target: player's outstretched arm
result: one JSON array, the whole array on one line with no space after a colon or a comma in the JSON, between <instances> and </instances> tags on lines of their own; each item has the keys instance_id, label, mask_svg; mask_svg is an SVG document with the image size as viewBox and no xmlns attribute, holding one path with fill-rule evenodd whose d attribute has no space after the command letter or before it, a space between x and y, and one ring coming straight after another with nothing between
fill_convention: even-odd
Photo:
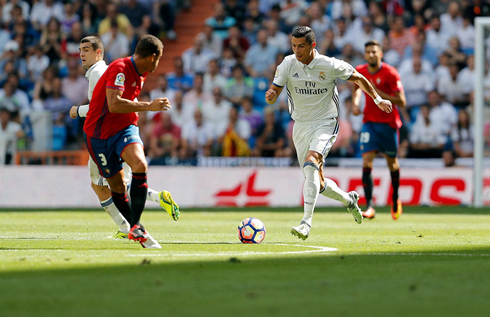
<instances>
[{"instance_id":1,"label":"player's outstretched arm","mask_svg":"<svg viewBox=\"0 0 490 317\"><path fill-rule=\"evenodd\" d=\"M107 88L106 93L109 111L112 113L131 113L143 111L165 111L171 108L171 106L167 98L157 98L150 102L146 102L134 101L129 100L122 97L123 91L115 89L111 89Z\"/></svg>"},{"instance_id":2,"label":"player's outstretched arm","mask_svg":"<svg viewBox=\"0 0 490 317\"><path fill-rule=\"evenodd\" d=\"M277 100L278 96L279 96L283 89L283 87L279 87L273 84L271 84L270 88L266 91L265 95L265 99L268 104L274 104Z\"/></svg>"},{"instance_id":3,"label":"player's outstretched arm","mask_svg":"<svg viewBox=\"0 0 490 317\"><path fill-rule=\"evenodd\" d=\"M391 113L392 109L392 105L390 101L384 99L377 93L375 89L367 79L361 74L355 70L349 80L349 81L354 83L359 86L362 90L370 96L381 110L387 113Z\"/></svg>"}]
</instances>

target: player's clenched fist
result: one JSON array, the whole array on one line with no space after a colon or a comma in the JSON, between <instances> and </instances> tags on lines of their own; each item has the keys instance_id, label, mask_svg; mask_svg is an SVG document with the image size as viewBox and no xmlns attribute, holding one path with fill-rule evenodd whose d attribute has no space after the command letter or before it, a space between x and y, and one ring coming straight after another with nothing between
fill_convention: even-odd
<instances>
[{"instance_id":1,"label":"player's clenched fist","mask_svg":"<svg viewBox=\"0 0 490 317\"><path fill-rule=\"evenodd\" d=\"M268 89L265 94L266 101L271 103L274 102L277 96L277 95L276 91L272 89Z\"/></svg>"},{"instance_id":2,"label":"player's clenched fist","mask_svg":"<svg viewBox=\"0 0 490 317\"><path fill-rule=\"evenodd\" d=\"M170 102L169 102L168 98L155 98L150 104L150 110L154 111L158 111L162 110L165 111L171 108Z\"/></svg>"},{"instance_id":3,"label":"player's clenched fist","mask_svg":"<svg viewBox=\"0 0 490 317\"><path fill-rule=\"evenodd\" d=\"M78 115L77 113L78 107L79 106L72 106L70 110L70 116L72 119L76 119Z\"/></svg>"},{"instance_id":4,"label":"player's clenched fist","mask_svg":"<svg viewBox=\"0 0 490 317\"><path fill-rule=\"evenodd\" d=\"M391 113L392 111L392 105L391 101L382 99L384 100L382 100L379 102L378 107L383 111L387 113Z\"/></svg>"}]
</instances>

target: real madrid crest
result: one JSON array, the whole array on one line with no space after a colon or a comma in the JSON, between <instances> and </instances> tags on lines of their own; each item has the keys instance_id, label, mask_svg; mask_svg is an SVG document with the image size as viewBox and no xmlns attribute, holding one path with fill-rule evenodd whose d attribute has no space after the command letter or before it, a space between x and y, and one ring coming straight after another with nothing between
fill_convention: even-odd
<instances>
[{"instance_id":1,"label":"real madrid crest","mask_svg":"<svg viewBox=\"0 0 490 317\"><path fill-rule=\"evenodd\" d=\"M326 78L326 76L324 72L320 72L319 77L320 80L325 80Z\"/></svg>"}]
</instances>

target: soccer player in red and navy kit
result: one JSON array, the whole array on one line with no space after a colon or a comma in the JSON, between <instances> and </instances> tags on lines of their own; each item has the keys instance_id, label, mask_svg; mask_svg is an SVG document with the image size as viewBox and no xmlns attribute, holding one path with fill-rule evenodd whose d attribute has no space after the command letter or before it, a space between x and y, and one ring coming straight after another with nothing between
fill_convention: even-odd
<instances>
[{"instance_id":1,"label":"soccer player in red and navy kit","mask_svg":"<svg viewBox=\"0 0 490 317\"><path fill-rule=\"evenodd\" d=\"M139 135L139 130L137 126L138 112L143 111L159 111L171 108L167 98L158 98L150 102L144 102L132 101L138 97L148 73L156 69L163 53L163 43L153 35L144 35L138 43L133 56L119 59L112 62L96 84L85 123L84 128L88 150L98 167L100 175L106 178L111 189L114 203L126 219L131 219L131 229L127 238L143 243L147 241L146 231L140 223L140 218L145 206L147 191L147 164L143 149L143 143ZM131 203L130 208L127 196L122 161L126 162L132 168L132 178L130 191Z\"/></svg>"},{"instance_id":2,"label":"soccer player in red and navy kit","mask_svg":"<svg viewBox=\"0 0 490 317\"><path fill-rule=\"evenodd\" d=\"M372 198L373 182L371 173L373 165L373 160L378 152L382 153L385 157L391 174L392 184L392 199L391 214L393 219L398 219L402 212L402 206L398 197L399 179L399 163L397 158L398 144L398 130L402 125L398 108L394 107L391 113L382 112L371 98L367 98L364 110L363 126L360 138L360 144L363 161L363 168L362 181L367 202L367 210L363 212L363 216L369 218L375 218L375 211ZM391 101L393 105L403 107L407 104L399 74L394 67L382 62L383 54L380 44L373 40L365 43L365 58L368 64L360 65L355 69L368 79L381 97ZM353 93L353 113L358 116L361 90L355 85Z\"/></svg>"}]
</instances>

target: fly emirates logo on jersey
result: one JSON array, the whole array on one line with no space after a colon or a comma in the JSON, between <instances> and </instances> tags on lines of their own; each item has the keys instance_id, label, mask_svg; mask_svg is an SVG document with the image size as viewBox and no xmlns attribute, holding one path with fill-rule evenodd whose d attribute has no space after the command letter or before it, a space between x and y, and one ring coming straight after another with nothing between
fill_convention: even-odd
<instances>
[{"instance_id":1,"label":"fly emirates logo on jersey","mask_svg":"<svg viewBox=\"0 0 490 317\"><path fill-rule=\"evenodd\" d=\"M327 88L323 87L316 88L316 83L314 82L305 81L304 83L305 87L300 87L294 86L295 92L296 94L305 95L318 95L325 94L329 91L328 90Z\"/></svg>"}]
</instances>

